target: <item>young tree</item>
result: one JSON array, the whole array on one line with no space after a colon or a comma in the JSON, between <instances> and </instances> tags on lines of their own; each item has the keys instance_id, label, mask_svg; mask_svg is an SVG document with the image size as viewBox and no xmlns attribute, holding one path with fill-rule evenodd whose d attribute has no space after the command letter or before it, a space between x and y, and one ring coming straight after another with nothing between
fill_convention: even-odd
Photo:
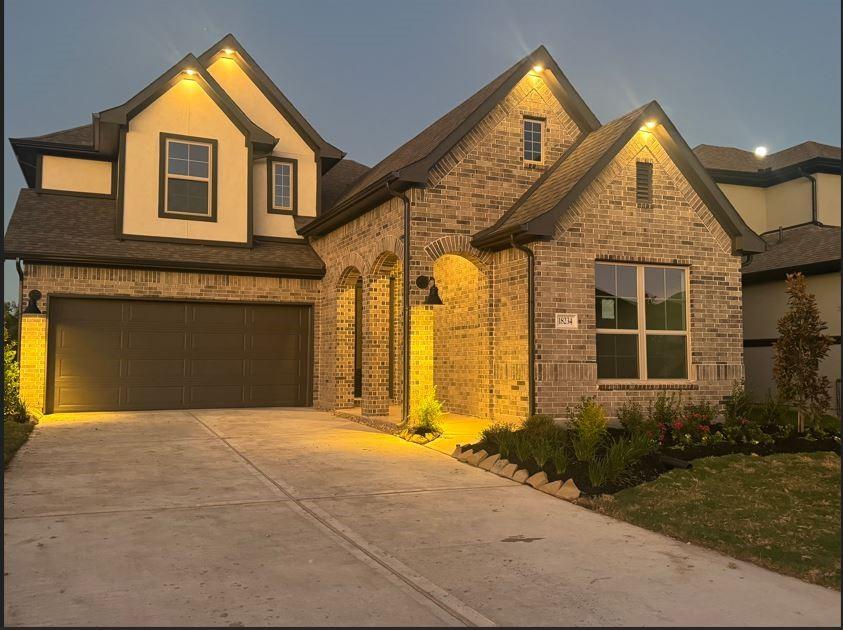
<instances>
[{"instance_id":1,"label":"young tree","mask_svg":"<svg viewBox=\"0 0 843 630\"><path fill-rule=\"evenodd\" d=\"M805 418L818 419L827 409L830 403L829 378L819 375L819 363L827 356L830 345L830 338L823 334L828 325L821 320L815 296L807 291L805 279L801 272L787 275L788 310L778 321L778 340L774 345L774 359L773 372L780 396L794 405L797 411L797 430L803 432L805 428Z\"/></svg>"}]
</instances>

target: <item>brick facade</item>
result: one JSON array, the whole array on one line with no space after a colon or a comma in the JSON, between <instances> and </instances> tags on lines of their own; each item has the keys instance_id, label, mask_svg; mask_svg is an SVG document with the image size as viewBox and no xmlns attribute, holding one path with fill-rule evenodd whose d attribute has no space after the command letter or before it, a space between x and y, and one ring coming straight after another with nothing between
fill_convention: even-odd
<instances>
[{"instance_id":1,"label":"brick facade","mask_svg":"<svg viewBox=\"0 0 843 630\"><path fill-rule=\"evenodd\" d=\"M471 245L471 236L493 224L578 139L580 131L540 77L528 74L432 169L428 187L406 191L411 201L410 269L403 269L403 204L394 198L310 242L327 267L323 280L303 280L115 268L27 265L23 293L38 288L47 298L52 293L138 297L314 303L314 405L321 409L338 409L360 404L365 415L382 416L402 398L402 279L407 272L411 285L410 407L434 384L449 410L517 423L528 412L528 259L521 250L479 251ZM596 396L612 416L623 400L649 401L658 391L678 390L716 403L743 373L739 258L731 254L729 238L651 134L639 133L586 189L561 220L553 240L531 244L536 260L536 407L539 412L562 416L583 395ZM594 260L609 260L682 265L690 269L690 349L692 370L688 382L670 385L647 383L598 383L596 372ZM33 401L44 388L48 312L45 317L23 319L22 390ZM523 159L523 117L544 119L544 164L526 164ZM355 283L362 280L362 401L354 397ZM647 209L635 205L635 159L654 163L653 203ZM418 275L435 276L444 307L422 306L427 292L415 286ZM578 330L555 330L556 312L578 313Z\"/></svg>"},{"instance_id":2,"label":"brick facade","mask_svg":"<svg viewBox=\"0 0 843 630\"><path fill-rule=\"evenodd\" d=\"M661 391L678 390L684 397L718 403L743 373L740 257L731 255L731 241L651 133L638 133L580 196L559 223L554 240L533 245L536 261L537 412L561 416L582 396L595 396L612 416L623 400L637 400L645 404ZM689 381L665 386L648 383L598 383L596 367L596 331L594 266L596 260L681 265L690 269L690 338L691 370ZM646 208L636 206L635 165L638 160L653 162L653 203ZM555 312L576 313L580 317L578 330L555 330L554 321Z\"/></svg>"}]
</instances>

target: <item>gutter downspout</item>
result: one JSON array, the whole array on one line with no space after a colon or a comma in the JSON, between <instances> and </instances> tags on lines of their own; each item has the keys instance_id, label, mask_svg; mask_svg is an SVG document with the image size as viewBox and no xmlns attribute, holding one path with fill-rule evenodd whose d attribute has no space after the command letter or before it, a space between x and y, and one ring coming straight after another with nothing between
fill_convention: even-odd
<instances>
[{"instance_id":1,"label":"gutter downspout","mask_svg":"<svg viewBox=\"0 0 843 630\"><path fill-rule=\"evenodd\" d=\"M24 273L21 264L21 258L15 258L15 265L19 278L19 290L18 313L18 325L16 349L16 359L20 362L20 352L22 333L22 316L23 310L22 305L23 291Z\"/></svg>"},{"instance_id":2,"label":"gutter downspout","mask_svg":"<svg viewBox=\"0 0 843 630\"><path fill-rule=\"evenodd\" d=\"M534 273L535 263L534 252L529 248L522 244L517 243L514 234L510 238L511 245L526 254L528 263L528 372L528 416L534 415L535 411L535 286Z\"/></svg>"},{"instance_id":3,"label":"gutter downspout","mask_svg":"<svg viewBox=\"0 0 843 630\"><path fill-rule=\"evenodd\" d=\"M801 176L807 179L811 182L811 191L812 195L811 202L811 223L815 224L819 224L818 218L817 195L817 183L816 178L812 175L804 172L804 170L800 169Z\"/></svg>"},{"instance_id":4,"label":"gutter downspout","mask_svg":"<svg viewBox=\"0 0 843 630\"><path fill-rule=\"evenodd\" d=\"M402 339L402 423L406 425L409 421L410 365L410 236L410 201L406 194L396 192L390 187L390 183L399 177L396 172L386 181L386 190L391 196L403 200L403 236L402 305L402 320L403 324Z\"/></svg>"}]
</instances>

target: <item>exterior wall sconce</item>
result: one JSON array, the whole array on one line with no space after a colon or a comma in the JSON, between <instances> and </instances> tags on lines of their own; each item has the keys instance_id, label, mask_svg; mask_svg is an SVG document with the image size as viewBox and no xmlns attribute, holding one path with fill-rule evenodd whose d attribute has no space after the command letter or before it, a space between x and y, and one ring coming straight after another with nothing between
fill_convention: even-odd
<instances>
[{"instance_id":1,"label":"exterior wall sconce","mask_svg":"<svg viewBox=\"0 0 843 630\"><path fill-rule=\"evenodd\" d=\"M439 295L438 288L436 287L435 278L421 275L416 280L416 284L421 290L430 287L429 292L424 301L424 305L429 305L433 306L444 305Z\"/></svg>"},{"instance_id":2,"label":"exterior wall sconce","mask_svg":"<svg viewBox=\"0 0 843 630\"><path fill-rule=\"evenodd\" d=\"M41 312L38 306L38 301L41 299L42 295L39 290L35 289L30 291L28 295L29 298L27 306L23 313L28 314L40 314Z\"/></svg>"}]
</instances>

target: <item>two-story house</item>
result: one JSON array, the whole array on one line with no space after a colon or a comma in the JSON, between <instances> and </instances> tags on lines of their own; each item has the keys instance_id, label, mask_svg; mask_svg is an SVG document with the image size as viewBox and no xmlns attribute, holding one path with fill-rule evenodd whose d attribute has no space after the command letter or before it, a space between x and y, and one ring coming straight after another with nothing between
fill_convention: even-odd
<instances>
[{"instance_id":1,"label":"two-story house","mask_svg":"<svg viewBox=\"0 0 843 630\"><path fill-rule=\"evenodd\" d=\"M5 258L17 259L25 307L21 328L21 390L31 410L50 412L97 410L310 405L336 410L361 404L365 416L385 416L392 404L409 413L417 397L434 387L452 412L503 420L519 420L532 410L561 416L583 395L595 396L612 411L625 399L645 402L662 391L680 391L695 399L719 401L742 375L741 257L765 250L765 243L747 225L655 101L602 125L543 46L526 56L370 169L350 160L318 134L230 34L199 56L188 55L124 104L94 114L90 125L11 142L26 178L6 234Z\"/></svg>"},{"instance_id":2,"label":"two-story house","mask_svg":"<svg viewBox=\"0 0 843 630\"><path fill-rule=\"evenodd\" d=\"M700 145L693 150L749 226L767 242L767 251L747 256L743 268L744 346L747 388L758 401L777 392L773 375L773 345L778 337L777 322L787 310L787 297L784 281L788 273L801 272L806 276L807 287L816 297L822 318L827 322L833 343L827 358L820 367L821 373L829 377L833 410L839 413L841 368L840 340L841 304L841 148L814 142L806 142L768 155L757 156L752 152L730 147Z\"/></svg>"}]
</instances>

